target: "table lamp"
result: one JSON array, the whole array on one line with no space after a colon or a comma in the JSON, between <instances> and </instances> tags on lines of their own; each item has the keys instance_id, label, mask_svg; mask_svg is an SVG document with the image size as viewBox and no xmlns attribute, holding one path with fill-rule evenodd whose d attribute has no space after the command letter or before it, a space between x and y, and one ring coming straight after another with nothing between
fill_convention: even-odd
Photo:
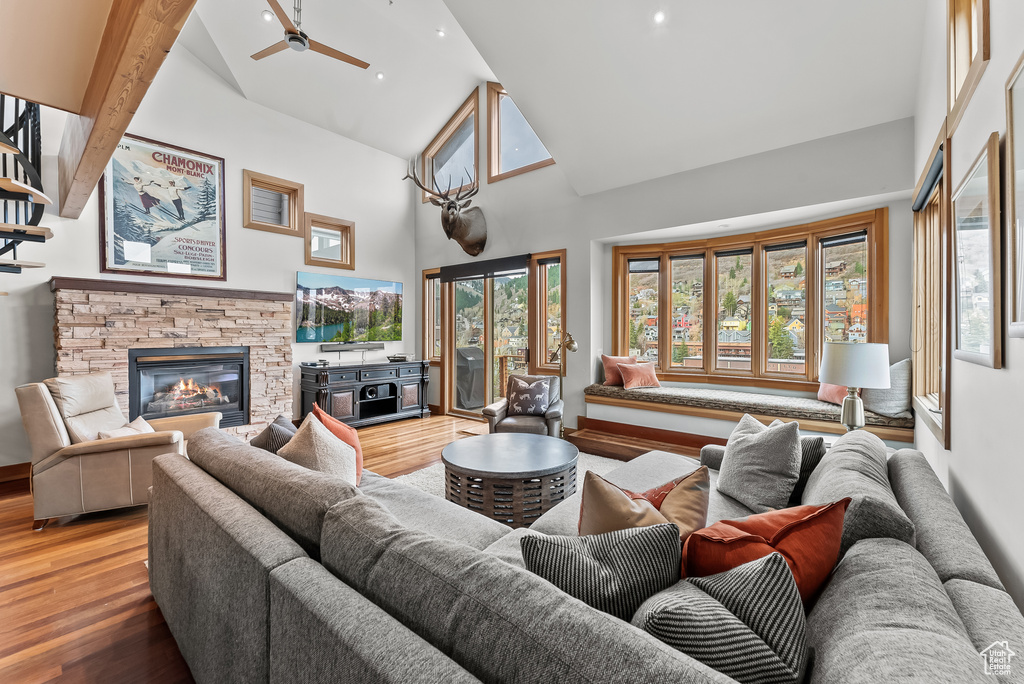
<instances>
[{"instance_id":1,"label":"table lamp","mask_svg":"<svg viewBox=\"0 0 1024 684\"><path fill-rule=\"evenodd\" d=\"M850 431L862 428L865 424L863 403L857 391L862 388L886 389L890 387L888 344L874 343L828 343L824 344L819 376L819 382L848 387L848 393L842 404L840 422Z\"/></svg>"}]
</instances>

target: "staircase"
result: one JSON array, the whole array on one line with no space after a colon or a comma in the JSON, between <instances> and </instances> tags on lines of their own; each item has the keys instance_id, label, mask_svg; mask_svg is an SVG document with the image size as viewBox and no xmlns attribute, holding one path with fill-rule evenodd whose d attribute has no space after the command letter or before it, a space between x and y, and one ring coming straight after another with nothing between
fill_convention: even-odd
<instances>
[{"instance_id":1,"label":"staircase","mask_svg":"<svg viewBox=\"0 0 1024 684\"><path fill-rule=\"evenodd\" d=\"M18 246L26 242L45 242L53 237L52 230L39 226L46 205L53 203L43 190L40 174L41 142L39 105L0 94L0 273L20 274L24 268L40 268L45 264L18 259Z\"/></svg>"}]
</instances>

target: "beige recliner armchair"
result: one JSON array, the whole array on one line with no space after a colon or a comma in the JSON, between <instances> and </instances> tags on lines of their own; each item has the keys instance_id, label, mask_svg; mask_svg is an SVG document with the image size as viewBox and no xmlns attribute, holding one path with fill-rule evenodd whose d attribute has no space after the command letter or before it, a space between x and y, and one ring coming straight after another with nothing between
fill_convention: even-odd
<instances>
[{"instance_id":1,"label":"beige recliner armchair","mask_svg":"<svg viewBox=\"0 0 1024 684\"><path fill-rule=\"evenodd\" d=\"M127 423L115 397L113 380L109 372L54 378L17 387L16 392L23 421L32 449L31 485L34 505L34 529L41 529L50 518L146 504L152 479L151 461L158 455L166 453L184 454L186 441L193 432L206 427L218 427L221 413L211 413L153 420L148 422L157 432L98 440L98 434L124 427Z\"/></svg>"}]
</instances>

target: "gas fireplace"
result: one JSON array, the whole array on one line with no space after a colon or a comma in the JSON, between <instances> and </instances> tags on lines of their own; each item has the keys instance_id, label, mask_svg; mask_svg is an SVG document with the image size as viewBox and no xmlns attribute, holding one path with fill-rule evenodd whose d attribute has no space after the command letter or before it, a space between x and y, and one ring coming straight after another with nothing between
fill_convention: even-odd
<instances>
[{"instance_id":1,"label":"gas fireplace","mask_svg":"<svg viewBox=\"0 0 1024 684\"><path fill-rule=\"evenodd\" d=\"M190 347L186 348L129 350L129 408L130 420L140 416L146 419L220 411L223 415L220 425L224 428L249 424L249 374L248 347Z\"/></svg>"}]
</instances>

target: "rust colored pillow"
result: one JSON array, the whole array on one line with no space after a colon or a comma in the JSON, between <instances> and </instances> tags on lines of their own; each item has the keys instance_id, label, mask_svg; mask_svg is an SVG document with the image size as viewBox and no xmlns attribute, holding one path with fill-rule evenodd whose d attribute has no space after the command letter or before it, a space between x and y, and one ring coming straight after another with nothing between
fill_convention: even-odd
<instances>
[{"instance_id":1,"label":"rust colored pillow","mask_svg":"<svg viewBox=\"0 0 1024 684\"><path fill-rule=\"evenodd\" d=\"M845 386L834 385L825 383L820 383L817 398L820 402L821 401L842 406L843 401L848 394L848 388Z\"/></svg>"},{"instance_id":2,"label":"rust colored pillow","mask_svg":"<svg viewBox=\"0 0 1024 684\"><path fill-rule=\"evenodd\" d=\"M845 498L840 501L822 506L799 506L750 516L742 520L723 520L691 534L683 548L683 568L687 576L701 577L723 572L768 555L776 551L782 554L789 565L805 605L814 598L834 567L838 559L845 512L851 498Z\"/></svg>"},{"instance_id":3,"label":"rust colored pillow","mask_svg":"<svg viewBox=\"0 0 1024 684\"><path fill-rule=\"evenodd\" d=\"M318 405L314 403L313 408L313 414L330 432L343 441L354 448L356 455L356 486L360 483L363 467L363 456L357 432L356 430L322 410Z\"/></svg>"},{"instance_id":4,"label":"rust colored pillow","mask_svg":"<svg viewBox=\"0 0 1024 684\"><path fill-rule=\"evenodd\" d=\"M621 386L623 382L622 376L618 368L618 364L636 364L637 360L635 356L618 357L602 355L601 357L604 369L605 380L603 384L607 386Z\"/></svg>"},{"instance_id":5,"label":"rust colored pillow","mask_svg":"<svg viewBox=\"0 0 1024 684\"><path fill-rule=\"evenodd\" d=\"M639 363L635 364L619 364L618 368L623 380L623 387L626 389L649 387L661 387L660 383L657 378L655 364L651 363Z\"/></svg>"},{"instance_id":6,"label":"rust colored pillow","mask_svg":"<svg viewBox=\"0 0 1024 684\"><path fill-rule=\"evenodd\" d=\"M658 487L639 493L622 489L589 470L584 477L578 531L581 536L667 523L674 523L679 529L680 539L685 540L692 532L705 527L708 506L710 482L708 467L702 466L694 471Z\"/></svg>"}]
</instances>

